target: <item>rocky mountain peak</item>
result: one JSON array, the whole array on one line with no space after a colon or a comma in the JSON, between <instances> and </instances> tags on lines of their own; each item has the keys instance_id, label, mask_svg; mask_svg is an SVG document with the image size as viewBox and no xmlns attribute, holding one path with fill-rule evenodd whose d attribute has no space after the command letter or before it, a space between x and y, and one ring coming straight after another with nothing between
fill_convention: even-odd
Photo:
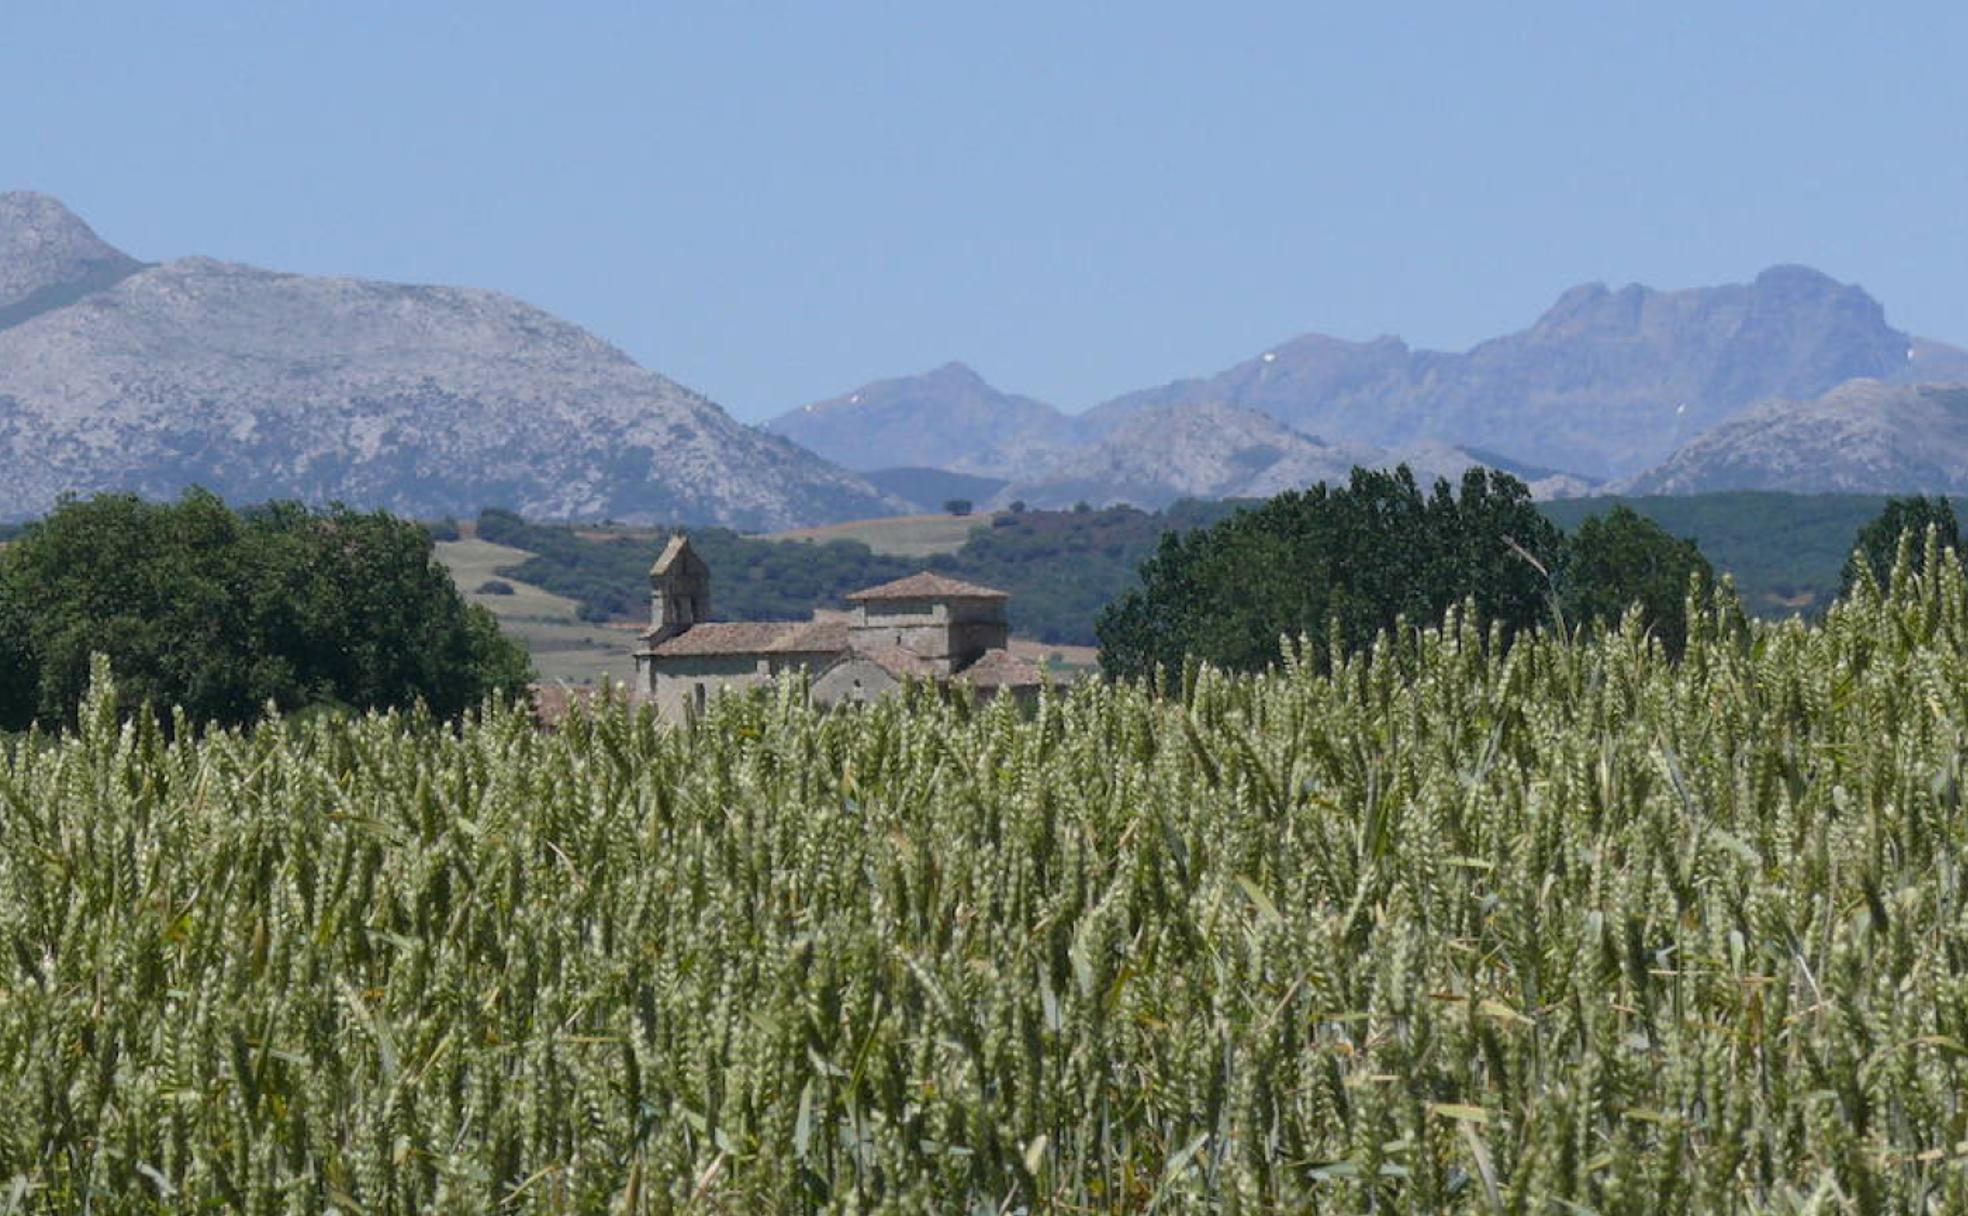
<instances>
[{"instance_id":1,"label":"rocky mountain peak","mask_svg":"<svg viewBox=\"0 0 1968 1216\"><path fill-rule=\"evenodd\" d=\"M1867 292L1808 267L1788 265L1769 268L1750 282L1675 290L1591 282L1568 289L1530 326L1458 353L1412 350L1392 338L1361 344L1308 334L1207 378L1182 380L1124 396L1091 410L1085 418L1106 428L1125 412L1161 404L1224 402L1265 412L1299 431L1338 442L1404 448L1424 442L1481 447L1534 464L1602 478L1631 475L1649 467L1700 432L1773 395L1807 400L1854 376L1888 379L1943 373L1959 362L1939 347L1917 368L1912 338L1887 324L1882 307Z\"/></svg>"},{"instance_id":2,"label":"rocky mountain peak","mask_svg":"<svg viewBox=\"0 0 1968 1216\"><path fill-rule=\"evenodd\" d=\"M962 361L952 360L925 374L924 379L940 383L972 387L981 386L988 389L988 385L976 371Z\"/></svg>"},{"instance_id":3,"label":"rocky mountain peak","mask_svg":"<svg viewBox=\"0 0 1968 1216\"><path fill-rule=\"evenodd\" d=\"M195 483L240 503L285 498L378 507L427 518L501 504L533 517L705 523L771 529L903 510L908 505L783 440L740 425L715 404L635 362L596 336L509 296L484 290L290 274L198 256L145 267L107 245L54 199L15 193L0 197L0 346L0 520L40 514L62 494L115 489L168 497Z\"/></svg>"},{"instance_id":4,"label":"rocky mountain peak","mask_svg":"<svg viewBox=\"0 0 1968 1216\"><path fill-rule=\"evenodd\" d=\"M965 363L953 361L921 374L872 382L840 395L793 409L766 422L764 427L848 468L867 471L898 467L926 467L994 477L1016 476L1030 468L1035 458L1073 440L1076 423L1049 404L998 390Z\"/></svg>"},{"instance_id":5,"label":"rocky mountain peak","mask_svg":"<svg viewBox=\"0 0 1968 1216\"><path fill-rule=\"evenodd\" d=\"M72 295L106 279L110 281L137 268L140 263L104 241L83 221L52 196L29 191L0 192L0 313L17 310L32 299L62 293Z\"/></svg>"},{"instance_id":6,"label":"rocky mountain peak","mask_svg":"<svg viewBox=\"0 0 1968 1216\"><path fill-rule=\"evenodd\" d=\"M1864 294L1861 288L1850 288L1815 268L1800 264L1780 264L1766 269L1758 274L1752 284L1755 291L1761 295L1809 298L1849 290Z\"/></svg>"}]
</instances>

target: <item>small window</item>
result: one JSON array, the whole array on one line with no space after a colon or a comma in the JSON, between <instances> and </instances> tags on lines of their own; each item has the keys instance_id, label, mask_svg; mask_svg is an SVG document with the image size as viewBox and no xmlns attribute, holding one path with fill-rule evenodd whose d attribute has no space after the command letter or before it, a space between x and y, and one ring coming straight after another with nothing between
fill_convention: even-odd
<instances>
[{"instance_id":1,"label":"small window","mask_svg":"<svg viewBox=\"0 0 1968 1216\"><path fill-rule=\"evenodd\" d=\"M697 682L694 686L694 693L695 709L700 713L705 710L707 703L707 689L705 683Z\"/></svg>"}]
</instances>

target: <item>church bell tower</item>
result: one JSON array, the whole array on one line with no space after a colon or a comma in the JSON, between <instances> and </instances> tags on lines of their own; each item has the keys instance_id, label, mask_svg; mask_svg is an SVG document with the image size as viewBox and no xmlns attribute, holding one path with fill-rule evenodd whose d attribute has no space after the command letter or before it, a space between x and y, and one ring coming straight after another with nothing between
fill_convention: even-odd
<instances>
[{"instance_id":1,"label":"church bell tower","mask_svg":"<svg viewBox=\"0 0 1968 1216\"><path fill-rule=\"evenodd\" d=\"M644 636L647 644L652 647L708 619L711 611L709 568L691 547L686 536L679 532L672 537L651 569L651 628Z\"/></svg>"}]
</instances>

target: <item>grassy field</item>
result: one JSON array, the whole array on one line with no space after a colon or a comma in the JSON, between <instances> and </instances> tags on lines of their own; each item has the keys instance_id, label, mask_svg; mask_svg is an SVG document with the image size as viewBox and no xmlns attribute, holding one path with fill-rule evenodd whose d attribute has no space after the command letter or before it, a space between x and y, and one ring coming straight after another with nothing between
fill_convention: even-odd
<instances>
[{"instance_id":1,"label":"grassy field","mask_svg":"<svg viewBox=\"0 0 1968 1216\"><path fill-rule=\"evenodd\" d=\"M826 714L781 691L728 696L681 725L614 704L545 732L510 708L449 725L415 715L319 716L242 731L162 733L92 696L73 734L0 743L0 1206L20 1211L563 1212L1935 1213L1968 1211L1968 915L1961 858L1968 853L1968 585L1956 563L1860 593L1816 624L1746 621L1725 594L1699 614L1679 664L1636 631L1584 643L1535 636L1500 654L1463 623L1391 640L1330 672L1300 652L1263 677L1193 671L1179 697L1093 684L1022 711L922 693Z\"/></svg>"},{"instance_id":2,"label":"grassy field","mask_svg":"<svg viewBox=\"0 0 1968 1216\"><path fill-rule=\"evenodd\" d=\"M458 541L437 543L436 554L470 602L485 606L499 618L502 628L527 648L542 679L577 684L598 683L605 676L619 682L630 682L635 671L631 656L639 624L598 624L579 620L574 601L496 573L499 568L518 564L531 555L524 551L470 537ZM515 590L513 595L483 594L476 589L493 578L507 583Z\"/></svg>"},{"instance_id":3,"label":"grassy field","mask_svg":"<svg viewBox=\"0 0 1968 1216\"><path fill-rule=\"evenodd\" d=\"M766 535L763 539L824 543L833 540L854 540L865 544L876 553L902 557L920 557L959 550L976 529L990 527L991 514L962 516L932 514L926 515L888 517L848 522Z\"/></svg>"}]
</instances>

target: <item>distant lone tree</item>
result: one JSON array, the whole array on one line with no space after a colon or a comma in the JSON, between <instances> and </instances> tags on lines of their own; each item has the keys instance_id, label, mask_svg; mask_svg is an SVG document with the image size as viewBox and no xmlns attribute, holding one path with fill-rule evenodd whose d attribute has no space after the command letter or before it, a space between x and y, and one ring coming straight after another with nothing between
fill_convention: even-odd
<instances>
[{"instance_id":1,"label":"distant lone tree","mask_svg":"<svg viewBox=\"0 0 1968 1216\"><path fill-rule=\"evenodd\" d=\"M1660 640L1669 654L1678 657L1685 648L1687 629L1686 605L1692 579L1703 589L1714 585L1714 571L1693 540L1676 539L1655 523L1624 505L1617 505L1607 515L1587 517L1567 540L1556 576L1561 588L1561 606L1569 628L1616 628L1632 606L1639 605L1645 625Z\"/></svg>"},{"instance_id":2,"label":"distant lone tree","mask_svg":"<svg viewBox=\"0 0 1968 1216\"><path fill-rule=\"evenodd\" d=\"M52 725L71 720L89 679L92 654L107 655L129 708L147 702L161 713L180 705L199 723L251 723L269 702L282 712L322 704L364 709L424 703L434 714L453 716L495 693L519 695L531 674L527 657L483 608L468 606L434 555L425 527L385 514L278 504L236 513L211 493L192 491L168 505L119 494L63 503L0 554L0 725L19 726L27 716Z\"/></svg>"},{"instance_id":3,"label":"distant lone tree","mask_svg":"<svg viewBox=\"0 0 1968 1216\"><path fill-rule=\"evenodd\" d=\"M1928 528L1937 529L1940 547L1961 552L1961 539L1956 515L1948 498L1938 497L1914 496L1890 499L1879 515L1862 527L1854 541L1854 550L1841 572L1840 598L1848 594L1867 570L1876 584L1884 585L1892 575L1902 535L1909 532L1909 558L1916 575L1924 569Z\"/></svg>"},{"instance_id":4,"label":"distant lone tree","mask_svg":"<svg viewBox=\"0 0 1968 1216\"><path fill-rule=\"evenodd\" d=\"M974 508L971 500L962 498L954 498L944 501L943 506L944 513L955 516L969 516Z\"/></svg>"},{"instance_id":5,"label":"distant lone tree","mask_svg":"<svg viewBox=\"0 0 1968 1216\"><path fill-rule=\"evenodd\" d=\"M1506 473L1470 468L1457 492L1443 479L1425 494L1406 465L1390 472L1354 468L1348 486L1287 492L1207 528L1163 535L1158 552L1141 566L1141 585L1107 607L1096 625L1104 671L1123 678L1140 678L1158 669L1171 679L1190 656L1235 670L1258 670L1278 660L1281 636L1305 636L1322 655L1329 646L1356 652L1401 620L1416 627L1434 624L1457 601L1472 599L1482 625L1500 624L1507 635L1548 621L1553 589L1546 573L1558 566L1563 536L1536 509L1524 484Z\"/></svg>"}]
</instances>

